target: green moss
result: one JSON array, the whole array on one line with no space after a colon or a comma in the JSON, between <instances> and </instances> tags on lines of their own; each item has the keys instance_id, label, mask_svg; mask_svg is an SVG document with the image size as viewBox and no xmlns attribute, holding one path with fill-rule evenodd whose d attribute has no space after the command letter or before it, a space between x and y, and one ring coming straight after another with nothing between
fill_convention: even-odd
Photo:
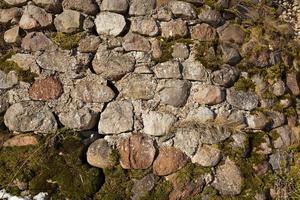
<instances>
[{"instance_id":1,"label":"green moss","mask_svg":"<svg viewBox=\"0 0 300 200\"><path fill-rule=\"evenodd\" d=\"M126 170L122 169L122 167L120 166L116 166L115 168L111 169L104 169L105 181L104 185L101 188L94 198L96 200L126 200L131 198L131 190L133 183L130 179Z\"/></svg>"},{"instance_id":2,"label":"green moss","mask_svg":"<svg viewBox=\"0 0 300 200\"><path fill-rule=\"evenodd\" d=\"M203 66L214 71L215 70L219 69L220 65L222 64L221 51L216 41L211 41L213 42L200 42L197 44L196 45L196 52L195 59L199 61L203 64Z\"/></svg>"},{"instance_id":3,"label":"green moss","mask_svg":"<svg viewBox=\"0 0 300 200\"><path fill-rule=\"evenodd\" d=\"M152 172L152 168L147 168L149 169L136 169L128 170L128 174L131 179L136 179L140 180L141 179Z\"/></svg>"},{"instance_id":4,"label":"green moss","mask_svg":"<svg viewBox=\"0 0 300 200\"><path fill-rule=\"evenodd\" d=\"M24 70L18 66L15 62L11 61L7 61L7 59L11 57L16 52L8 52L8 53L1 57L0 60L0 70L5 71L3 72L8 73L11 71L15 71L17 74L19 81L28 82L30 83L34 81L34 79L37 75L31 72L29 71L31 70Z\"/></svg>"},{"instance_id":5,"label":"green moss","mask_svg":"<svg viewBox=\"0 0 300 200\"><path fill-rule=\"evenodd\" d=\"M204 167L202 167L198 165L192 163L188 163L187 165L176 173L176 177L180 184L184 185L189 182L194 181L198 178L199 178L205 174L210 173L210 168Z\"/></svg>"},{"instance_id":6,"label":"green moss","mask_svg":"<svg viewBox=\"0 0 300 200\"><path fill-rule=\"evenodd\" d=\"M295 109L296 108L290 107L284 110L284 114L288 117L297 116L297 113Z\"/></svg>"},{"instance_id":7,"label":"green moss","mask_svg":"<svg viewBox=\"0 0 300 200\"><path fill-rule=\"evenodd\" d=\"M244 77L240 77L238 81L236 82L235 82L234 86L235 90L240 91L246 91L244 92L250 91L254 91L255 89L255 83L250 79Z\"/></svg>"},{"instance_id":8,"label":"green moss","mask_svg":"<svg viewBox=\"0 0 300 200\"><path fill-rule=\"evenodd\" d=\"M0 185L8 189L9 191L14 188L13 185L7 187L9 183L17 172L15 179L28 183L30 193L34 195L40 192L48 192L53 198L60 199L86 199L91 197L99 190L101 183L100 171L98 169L89 167L87 164L83 163L81 159L84 147L79 138L70 136L59 142L57 148L41 146L33 147L23 147L3 148L0 152ZM30 159L25 162L29 157Z\"/></svg>"},{"instance_id":9,"label":"green moss","mask_svg":"<svg viewBox=\"0 0 300 200\"><path fill-rule=\"evenodd\" d=\"M169 195L173 189L172 184L168 181L166 181L161 178L157 183L153 189L147 194L141 198L139 199L142 200L165 200L169 199Z\"/></svg>"},{"instance_id":10,"label":"green moss","mask_svg":"<svg viewBox=\"0 0 300 200\"><path fill-rule=\"evenodd\" d=\"M275 95L270 91L268 90L264 92L261 97L266 100L276 100L277 99L276 95Z\"/></svg>"},{"instance_id":11,"label":"green moss","mask_svg":"<svg viewBox=\"0 0 300 200\"><path fill-rule=\"evenodd\" d=\"M53 42L55 43L61 48L65 50L70 50L78 47L79 42L81 38L81 37L80 33L73 34L69 34L58 32L57 34L56 32L52 38Z\"/></svg>"},{"instance_id":12,"label":"green moss","mask_svg":"<svg viewBox=\"0 0 300 200\"><path fill-rule=\"evenodd\" d=\"M266 73L265 80L272 81L274 81L278 79L282 79L286 70L284 66L279 64L280 65L277 65L267 68Z\"/></svg>"},{"instance_id":13,"label":"green moss","mask_svg":"<svg viewBox=\"0 0 300 200\"><path fill-rule=\"evenodd\" d=\"M119 161L120 156L119 153L116 149L112 149L112 152L109 156L109 160L113 163L118 163Z\"/></svg>"}]
</instances>

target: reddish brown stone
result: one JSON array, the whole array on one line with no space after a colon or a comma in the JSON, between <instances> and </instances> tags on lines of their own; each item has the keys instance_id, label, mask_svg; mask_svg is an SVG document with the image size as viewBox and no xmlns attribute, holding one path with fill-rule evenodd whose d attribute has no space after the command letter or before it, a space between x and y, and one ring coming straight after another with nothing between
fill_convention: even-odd
<instances>
[{"instance_id":1,"label":"reddish brown stone","mask_svg":"<svg viewBox=\"0 0 300 200\"><path fill-rule=\"evenodd\" d=\"M289 73L288 75L287 73L287 78L286 83L288 87L292 93L293 95L298 96L300 93L300 89L299 78L297 74L295 73Z\"/></svg>"},{"instance_id":2,"label":"reddish brown stone","mask_svg":"<svg viewBox=\"0 0 300 200\"><path fill-rule=\"evenodd\" d=\"M120 160L121 166L125 169L145 169L149 168L152 164L155 156L156 151L153 140L149 137L145 135L140 134L136 134L122 141L118 146L119 153L120 155Z\"/></svg>"},{"instance_id":3,"label":"reddish brown stone","mask_svg":"<svg viewBox=\"0 0 300 200\"><path fill-rule=\"evenodd\" d=\"M29 94L31 99L36 100L48 100L57 99L62 94L63 90L62 84L61 83L57 78L53 77L47 77L47 78L40 80L36 80L33 84L29 90Z\"/></svg>"},{"instance_id":4,"label":"reddish brown stone","mask_svg":"<svg viewBox=\"0 0 300 200\"><path fill-rule=\"evenodd\" d=\"M159 151L159 154L156 160L154 161L153 166L153 170L155 174L161 176L165 176L173 173L177 171L186 165L188 158L183 152L173 147L161 147Z\"/></svg>"}]
</instances>

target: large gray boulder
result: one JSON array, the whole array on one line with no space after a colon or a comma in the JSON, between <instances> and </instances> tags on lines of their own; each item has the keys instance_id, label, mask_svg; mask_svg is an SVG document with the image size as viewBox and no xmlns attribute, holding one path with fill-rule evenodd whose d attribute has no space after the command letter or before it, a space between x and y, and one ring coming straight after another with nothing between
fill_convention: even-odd
<instances>
[{"instance_id":1,"label":"large gray boulder","mask_svg":"<svg viewBox=\"0 0 300 200\"><path fill-rule=\"evenodd\" d=\"M124 16L116 13L108 12L102 12L96 17L95 21L96 29L98 34L101 35L108 35L117 36L121 34L125 28L126 26L126 22Z\"/></svg>"},{"instance_id":2,"label":"large gray boulder","mask_svg":"<svg viewBox=\"0 0 300 200\"><path fill-rule=\"evenodd\" d=\"M58 126L55 118L52 112L42 102L30 101L22 102L14 104L10 107L9 107L4 116L4 120L5 124L11 131L24 132L50 133L56 132Z\"/></svg>"},{"instance_id":3,"label":"large gray boulder","mask_svg":"<svg viewBox=\"0 0 300 200\"><path fill-rule=\"evenodd\" d=\"M171 1L168 5L168 6L175 17L183 18L184 19L195 19L197 16L197 14L193 5L189 3L182 1Z\"/></svg>"},{"instance_id":4,"label":"large gray boulder","mask_svg":"<svg viewBox=\"0 0 300 200\"><path fill-rule=\"evenodd\" d=\"M156 0L132 0L131 3L129 10L129 14L135 16L140 16L147 15L151 14L152 10L154 9L156 4Z\"/></svg>"},{"instance_id":5,"label":"large gray boulder","mask_svg":"<svg viewBox=\"0 0 300 200\"><path fill-rule=\"evenodd\" d=\"M258 97L252 92L237 91L234 89L228 89L227 92L227 97L226 99L228 103L235 107L239 109L246 110L251 110L255 109L258 105Z\"/></svg>"},{"instance_id":6,"label":"large gray boulder","mask_svg":"<svg viewBox=\"0 0 300 200\"><path fill-rule=\"evenodd\" d=\"M125 14L128 9L129 5L127 0L103 0L100 7L101 11L106 11L118 13Z\"/></svg>"},{"instance_id":7,"label":"large gray boulder","mask_svg":"<svg viewBox=\"0 0 300 200\"><path fill-rule=\"evenodd\" d=\"M169 133L172 127L176 121L176 117L170 114L159 112L153 111L148 112L150 113L146 113L142 115L144 127L144 132L149 135L157 136L161 136L165 135Z\"/></svg>"},{"instance_id":8,"label":"large gray boulder","mask_svg":"<svg viewBox=\"0 0 300 200\"><path fill-rule=\"evenodd\" d=\"M108 50L106 46L102 45L100 45L94 58L92 62L92 65L95 72L100 75L105 79L110 80L117 80L121 79L124 75L134 70L134 67L135 61L133 57L127 54L123 54L112 50Z\"/></svg>"},{"instance_id":9,"label":"large gray boulder","mask_svg":"<svg viewBox=\"0 0 300 200\"><path fill-rule=\"evenodd\" d=\"M130 131L134 130L133 129L133 117L134 115L133 110L133 106L130 102L126 101L115 101L111 103L110 103L105 110L101 114L98 129L99 129L99 133L104 134L118 134Z\"/></svg>"}]
</instances>

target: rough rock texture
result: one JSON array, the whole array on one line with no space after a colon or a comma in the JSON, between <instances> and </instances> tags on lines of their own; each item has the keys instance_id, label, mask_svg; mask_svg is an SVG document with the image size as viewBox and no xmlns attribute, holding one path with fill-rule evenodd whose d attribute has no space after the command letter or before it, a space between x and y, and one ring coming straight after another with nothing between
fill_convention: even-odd
<instances>
[{"instance_id":1,"label":"rough rock texture","mask_svg":"<svg viewBox=\"0 0 300 200\"><path fill-rule=\"evenodd\" d=\"M221 158L221 151L218 149L214 147L208 145L204 145L200 147L199 148L195 155L193 156L192 161L193 162L205 167L211 167L217 165Z\"/></svg>"},{"instance_id":2,"label":"rough rock texture","mask_svg":"<svg viewBox=\"0 0 300 200\"><path fill-rule=\"evenodd\" d=\"M247 110L252 110L258 106L258 100L256 95L250 92L239 91L233 90L235 89L231 89L227 91L227 95L226 99L228 102L230 104L240 109Z\"/></svg>"},{"instance_id":3,"label":"rough rock texture","mask_svg":"<svg viewBox=\"0 0 300 200\"><path fill-rule=\"evenodd\" d=\"M145 133L151 135L155 136L159 136L168 134L173 124L175 123L176 119L174 116L166 113L163 113L151 111L151 112L143 114L144 130Z\"/></svg>"},{"instance_id":4,"label":"rough rock texture","mask_svg":"<svg viewBox=\"0 0 300 200\"><path fill-rule=\"evenodd\" d=\"M234 162L227 158L224 164L218 167L216 171L216 176L214 181L212 185L216 189L223 195L236 195L240 193L242 188L242 178L241 173L239 169L235 164Z\"/></svg>"},{"instance_id":5,"label":"rough rock texture","mask_svg":"<svg viewBox=\"0 0 300 200\"><path fill-rule=\"evenodd\" d=\"M194 102L201 104L213 105L221 103L225 98L225 92L219 87L211 85L198 85L192 88L193 93L193 98Z\"/></svg>"},{"instance_id":6,"label":"rough rock texture","mask_svg":"<svg viewBox=\"0 0 300 200\"><path fill-rule=\"evenodd\" d=\"M44 105L40 102L29 101L27 102L23 102L14 104L8 108L5 114L4 119L5 124L11 131L24 132L50 133L56 132L58 126L55 118L52 112Z\"/></svg>"},{"instance_id":7,"label":"rough rock texture","mask_svg":"<svg viewBox=\"0 0 300 200\"><path fill-rule=\"evenodd\" d=\"M162 147L159 149L159 153L158 156L154 162L153 164L153 168L154 174L158 175L159 176L165 176L173 173L177 171L186 165L187 161L187 157L184 153L177 149L173 147Z\"/></svg>"},{"instance_id":8,"label":"rough rock texture","mask_svg":"<svg viewBox=\"0 0 300 200\"><path fill-rule=\"evenodd\" d=\"M117 134L130 131L133 129L133 107L131 103L127 101L121 101L117 102L117 101L109 104L102 114L101 112L99 127L99 132L105 134Z\"/></svg>"},{"instance_id":9,"label":"rough rock texture","mask_svg":"<svg viewBox=\"0 0 300 200\"><path fill-rule=\"evenodd\" d=\"M125 13L127 10L129 6L128 1L126 0L103 0L101 4L101 5L100 9L104 11L107 11L119 13Z\"/></svg>"},{"instance_id":10,"label":"rough rock texture","mask_svg":"<svg viewBox=\"0 0 300 200\"><path fill-rule=\"evenodd\" d=\"M154 0L132 0L130 6L129 10L129 14L135 16L141 16L150 14L155 7L156 3L156 1Z\"/></svg>"},{"instance_id":11,"label":"rough rock texture","mask_svg":"<svg viewBox=\"0 0 300 200\"><path fill-rule=\"evenodd\" d=\"M79 31L81 29L83 20L81 13L76 11L70 10L64 10L64 12L57 16L54 21L55 26L58 31L67 33L71 33Z\"/></svg>"},{"instance_id":12,"label":"rough rock texture","mask_svg":"<svg viewBox=\"0 0 300 200\"><path fill-rule=\"evenodd\" d=\"M110 12L102 12L96 17L95 21L96 29L98 34L105 34L109 35L116 36L120 35L123 31L126 25L126 23L125 19L122 15Z\"/></svg>"},{"instance_id":13,"label":"rough rock texture","mask_svg":"<svg viewBox=\"0 0 300 200\"><path fill-rule=\"evenodd\" d=\"M56 78L54 77L47 77L47 78L40 80L35 81L32 85L29 90L29 95L31 99L36 100L47 100L56 99L62 94L63 90L61 82Z\"/></svg>"},{"instance_id":14,"label":"rough rock texture","mask_svg":"<svg viewBox=\"0 0 300 200\"><path fill-rule=\"evenodd\" d=\"M98 139L90 145L87 151L87 161L90 165L101 168L109 168L114 166L115 164L111 157L113 152L111 147L109 145L106 140L102 139Z\"/></svg>"},{"instance_id":15,"label":"rough rock texture","mask_svg":"<svg viewBox=\"0 0 300 200\"><path fill-rule=\"evenodd\" d=\"M62 4L64 9L76 10L82 12L86 14L94 15L97 14L98 10L98 7L93 0L63 0L63 2Z\"/></svg>"},{"instance_id":16,"label":"rough rock texture","mask_svg":"<svg viewBox=\"0 0 300 200\"><path fill-rule=\"evenodd\" d=\"M154 146L154 141L148 136L140 134L135 134L119 143L118 148L120 155L120 163L123 168L128 169L145 169L149 168L152 164L154 160L154 158L156 154L156 150Z\"/></svg>"}]
</instances>

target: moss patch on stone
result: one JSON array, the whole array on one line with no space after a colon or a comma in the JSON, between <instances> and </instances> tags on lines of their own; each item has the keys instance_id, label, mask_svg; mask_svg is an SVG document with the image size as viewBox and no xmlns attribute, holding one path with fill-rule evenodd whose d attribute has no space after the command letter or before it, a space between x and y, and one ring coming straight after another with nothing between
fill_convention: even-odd
<instances>
[{"instance_id":1,"label":"moss patch on stone","mask_svg":"<svg viewBox=\"0 0 300 200\"><path fill-rule=\"evenodd\" d=\"M173 188L171 182L167 181L162 178L160 178L160 179L156 184L154 188L147 194L141 198L139 199L142 200L151 200L149 199L158 200L164 200L169 199L169 194L172 192Z\"/></svg>"},{"instance_id":2,"label":"moss patch on stone","mask_svg":"<svg viewBox=\"0 0 300 200\"><path fill-rule=\"evenodd\" d=\"M219 69L220 65L222 64L221 51L218 45L218 43L217 41L214 41L210 42L200 42L195 45L196 51L195 59L201 62L205 68L209 69L213 71Z\"/></svg>"},{"instance_id":3,"label":"moss patch on stone","mask_svg":"<svg viewBox=\"0 0 300 200\"><path fill-rule=\"evenodd\" d=\"M15 52L10 51L0 58L0 70L6 73L8 73L11 71L15 71L17 74L19 82L20 81L26 82L30 83L34 81L34 79L37 75L29 70L24 70L18 66L15 62L11 61L7 61L11 56L15 54Z\"/></svg>"},{"instance_id":4,"label":"moss patch on stone","mask_svg":"<svg viewBox=\"0 0 300 200\"><path fill-rule=\"evenodd\" d=\"M78 47L79 42L81 38L81 37L80 33L73 34L69 34L58 32L54 34L52 38L53 42L55 43L61 48L65 50L70 50Z\"/></svg>"},{"instance_id":5,"label":"moss patch on stone","mask_svg":"<svg viewBox=\"0 0 300 200\"><path fill-rule=\"evenodd\" d=\"M243 91L245 92L250 91L254 91L255 89L255 83L250 79L244 77L240 77L238 81L236 82L235 82L234 86L235 90L239 91Z\"/></svg>"}]
</instances>

